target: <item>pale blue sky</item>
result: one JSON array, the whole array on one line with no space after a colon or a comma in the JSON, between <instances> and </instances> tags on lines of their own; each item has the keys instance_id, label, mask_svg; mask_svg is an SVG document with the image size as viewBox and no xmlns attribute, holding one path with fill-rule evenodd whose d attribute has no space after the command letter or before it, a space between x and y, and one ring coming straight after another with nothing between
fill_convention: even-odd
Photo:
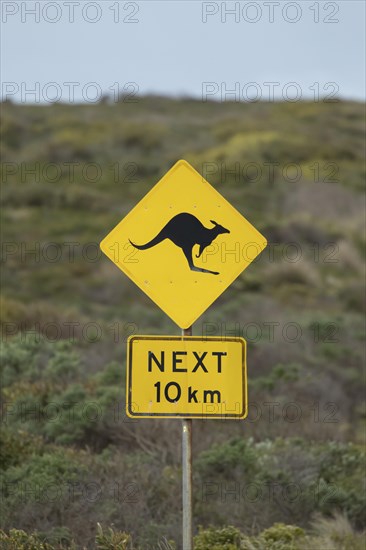
<instances>
[{"instance_id":1,"label":"pale blue sky","mask_svg":"<svg viewBox=\"0 0 366 550\"><path fill-rule=\"evenodd\" d=\"M141 94L152 92L167 95L189 95L201 97L205 82L209 82L213 100L224 98L225 90L237 88L234 97L248 99L259 92L262 99L270 99L270 82L274 83L275 97L285 99L301 93L302 97L313 98L318 89L325 94L336 93L339 97L363 99L365 94L365 1L321 2L307 1L229 2L171 1L119 2L115 0L89 1L23 2L2 0L1 77L3 83L2 94L19 101L46 101L59 94L62 100L83 100L92 102L101 90L122 89L126 83L134 82ZM225 14L225 5L227 10L235 8L235 14ZM36 88L35 96L26 92ZM289 87L288 82L297 82L296 86ZM36 9L36 16L26 10ZM254 81L256 86L248 87Z\"/></svg>"}]
</instances>

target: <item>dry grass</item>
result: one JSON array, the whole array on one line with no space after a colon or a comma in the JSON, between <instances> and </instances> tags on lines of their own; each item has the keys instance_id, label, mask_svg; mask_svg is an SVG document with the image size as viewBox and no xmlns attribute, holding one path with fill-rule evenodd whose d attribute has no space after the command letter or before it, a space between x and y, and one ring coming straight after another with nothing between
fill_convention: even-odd
<instances>
[{"instance_id":1,"label":"dry grass","mask_svg":"<svg viewBox=\"0 0 366 550\"><path fill-rule=\"evenodd\" d=\"M315 517L312 527L313 534L307 538L307 542L303 549L312 550L364 550L366 545L366 533L357 533L352 527L347 517L337 512L332 518L327 518L319 516Z\"/></svg>"}]
</instances>

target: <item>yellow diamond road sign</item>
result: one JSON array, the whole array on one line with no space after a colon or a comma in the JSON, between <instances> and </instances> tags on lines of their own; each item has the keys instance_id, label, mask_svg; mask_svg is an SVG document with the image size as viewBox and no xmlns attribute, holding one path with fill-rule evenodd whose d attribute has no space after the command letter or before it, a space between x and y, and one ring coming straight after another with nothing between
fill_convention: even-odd
<instances>
[{"instance_id":1,"label":"yellow diamond road sign","mask_svg":"<svg viewBox=\"0 0 366 550\"><path fill-rule=\"evenodd\" d=\"M101 243L101 250L181 328L188 328L218 297L258 255L266 246L267 240L187 162L180 159L104 239Z\"/></svg>"},{"instance_id":2,"label":"yellow diamond road sign","mask_svg":"<svg viewBox=\"0 0 366 550\"><path fill-rule=\"evenodd\" d=\"M195 337L146 336L133 336L128 339L127 350L127 414L131 417L154 417L217 418L226 419L247 417L246 343L243 338Z\"/></svg>"}]
</instances>

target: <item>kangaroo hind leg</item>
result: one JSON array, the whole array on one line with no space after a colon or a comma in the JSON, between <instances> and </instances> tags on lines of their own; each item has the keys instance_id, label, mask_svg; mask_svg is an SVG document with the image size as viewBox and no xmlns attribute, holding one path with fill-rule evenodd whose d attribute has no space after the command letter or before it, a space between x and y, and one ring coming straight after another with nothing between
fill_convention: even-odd
<instances>
[{"instance_id":1,"label":"kangaroo hind leg","mask_svg":"<svg viewBox=\"0 0 366 550\"><path fill-rule=\"evenodd\" d=\"M193 271L212 274L217 275L220 273L209 270L203 268L197 267L193 264L192 255L192 247L187 247L183 249L184 254L188 262L190 269Z\"/></svg>"}]
</instances>

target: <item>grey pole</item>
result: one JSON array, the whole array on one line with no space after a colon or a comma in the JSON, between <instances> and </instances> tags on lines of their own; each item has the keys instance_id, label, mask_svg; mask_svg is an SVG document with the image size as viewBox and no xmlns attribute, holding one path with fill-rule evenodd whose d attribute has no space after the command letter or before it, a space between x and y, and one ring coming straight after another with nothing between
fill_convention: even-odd
<instances>
[{"instance_id":1,"label":"grey pole","mask_svg":"<svg viewBox=\"0 0 366 550\"><path fill-rule=\"evenodd\" d=\"M193 550L192 511L192 419L183 419L182 422L182 495L183 517L183 550ZM192 335L192 327L182 330L182 337Z\"/></svg>"}]
</instances>

